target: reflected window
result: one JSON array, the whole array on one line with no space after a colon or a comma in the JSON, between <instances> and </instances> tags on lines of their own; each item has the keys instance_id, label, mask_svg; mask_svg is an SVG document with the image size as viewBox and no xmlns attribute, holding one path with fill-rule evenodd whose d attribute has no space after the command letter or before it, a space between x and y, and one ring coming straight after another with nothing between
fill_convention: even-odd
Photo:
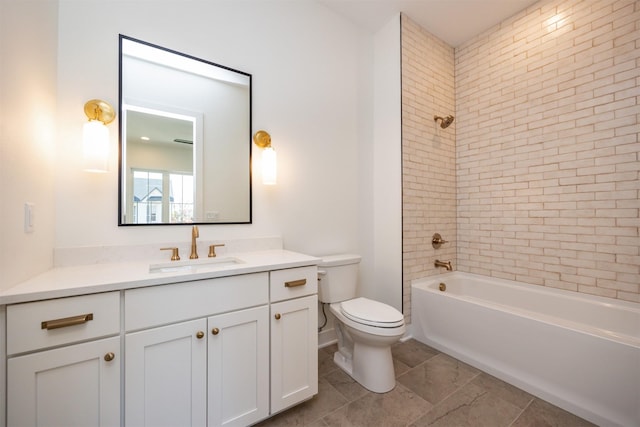
<instances>
[{"instance_id":1,"label":"reflected window","mask_svg":"<svg viewBox=\"0 0 640 427\"><path fill-rule=\"evenodd\" d=\"M194 207L194 181L192 175L181 174L177 174L169 174L170 188L171 192L170 209L171 216L170 221L172 223L184 223L193 222L194 217L193 213Z\"/></svg>"},{"instance_id":2,"label":"reflected window","mask_svg":"<svg viewBox=\"0 0 640 427\"><path fill-rule=\"evenodd\" d=\"M193 175L177 172L163 171L133 170L133 198L132 202L133 212L132 224L183 223L193 222L194 196L194 184Z\"/></svg>"}]
</instances>

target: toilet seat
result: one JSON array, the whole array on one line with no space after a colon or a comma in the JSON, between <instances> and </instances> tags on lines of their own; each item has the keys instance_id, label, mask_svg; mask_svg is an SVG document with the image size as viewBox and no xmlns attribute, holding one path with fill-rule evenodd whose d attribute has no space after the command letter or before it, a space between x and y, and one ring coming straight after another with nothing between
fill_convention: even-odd
<instances>
[{"instance_id":1,"label":"toilet seat","mask_svg":"<svg viewBox=\"0 0 640 427\"><path fill-rule=\"evenodd\" d=\"M369 326L383 328L396 328L404 325L404 316L397 310L393 307L383 303L365 298L360 297L340 303L340 312L347 318L357 323Z\"/></svg>"}]
</instances>

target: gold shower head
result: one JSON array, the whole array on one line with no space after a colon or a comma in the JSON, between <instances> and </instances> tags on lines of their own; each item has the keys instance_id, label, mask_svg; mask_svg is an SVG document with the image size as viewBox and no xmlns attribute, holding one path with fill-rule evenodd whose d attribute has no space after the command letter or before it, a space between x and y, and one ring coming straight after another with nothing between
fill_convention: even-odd
<instances>
[{"instance_id":1,"label":"gold shower head","mask_svg":"<svg viewBox=\"0 0 640 427\"><path fill-rule=\"evenodd\" d=\"M440 127L444 129L448 127L453 123L454 119L453 115L449 115L445 117L444 118L439 116L434 116L434 121L442 120L441 121Z\"/></svg>"}]
</instances>

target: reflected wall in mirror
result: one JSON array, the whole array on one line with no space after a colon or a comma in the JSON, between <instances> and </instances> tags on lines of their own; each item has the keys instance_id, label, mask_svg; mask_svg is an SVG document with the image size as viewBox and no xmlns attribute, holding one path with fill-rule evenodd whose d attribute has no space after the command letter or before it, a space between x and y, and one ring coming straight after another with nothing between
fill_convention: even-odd
<instances>
[{"instance_id":1,"label":"reflected wall in mirror","mask_svg":"<svg viewBox=\"0 0 640 427\"><path fill-rule=\"evenodd\" d=\"M214 223L251 223L251 75L145 42L120 35L120 134L119 225L195 224Z\"/></svg>"}]
</instances>

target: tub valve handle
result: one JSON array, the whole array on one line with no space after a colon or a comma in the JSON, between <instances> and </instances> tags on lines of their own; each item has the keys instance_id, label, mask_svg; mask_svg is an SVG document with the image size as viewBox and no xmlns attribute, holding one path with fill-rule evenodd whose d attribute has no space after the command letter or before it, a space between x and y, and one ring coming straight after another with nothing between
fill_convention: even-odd
<instances>
[{"instance_id":1,"label":"tub valve handle","mask_svg":"<svg viewBox=\"0 0 640 427\"><path fill-rule=\"evenodd\" d=\"M439 233L435 233L432 238L432 246L436 249L440 248L440 246L444 243L448 243L448 241L444 240Z\"/></svg>"}]
</instances>

